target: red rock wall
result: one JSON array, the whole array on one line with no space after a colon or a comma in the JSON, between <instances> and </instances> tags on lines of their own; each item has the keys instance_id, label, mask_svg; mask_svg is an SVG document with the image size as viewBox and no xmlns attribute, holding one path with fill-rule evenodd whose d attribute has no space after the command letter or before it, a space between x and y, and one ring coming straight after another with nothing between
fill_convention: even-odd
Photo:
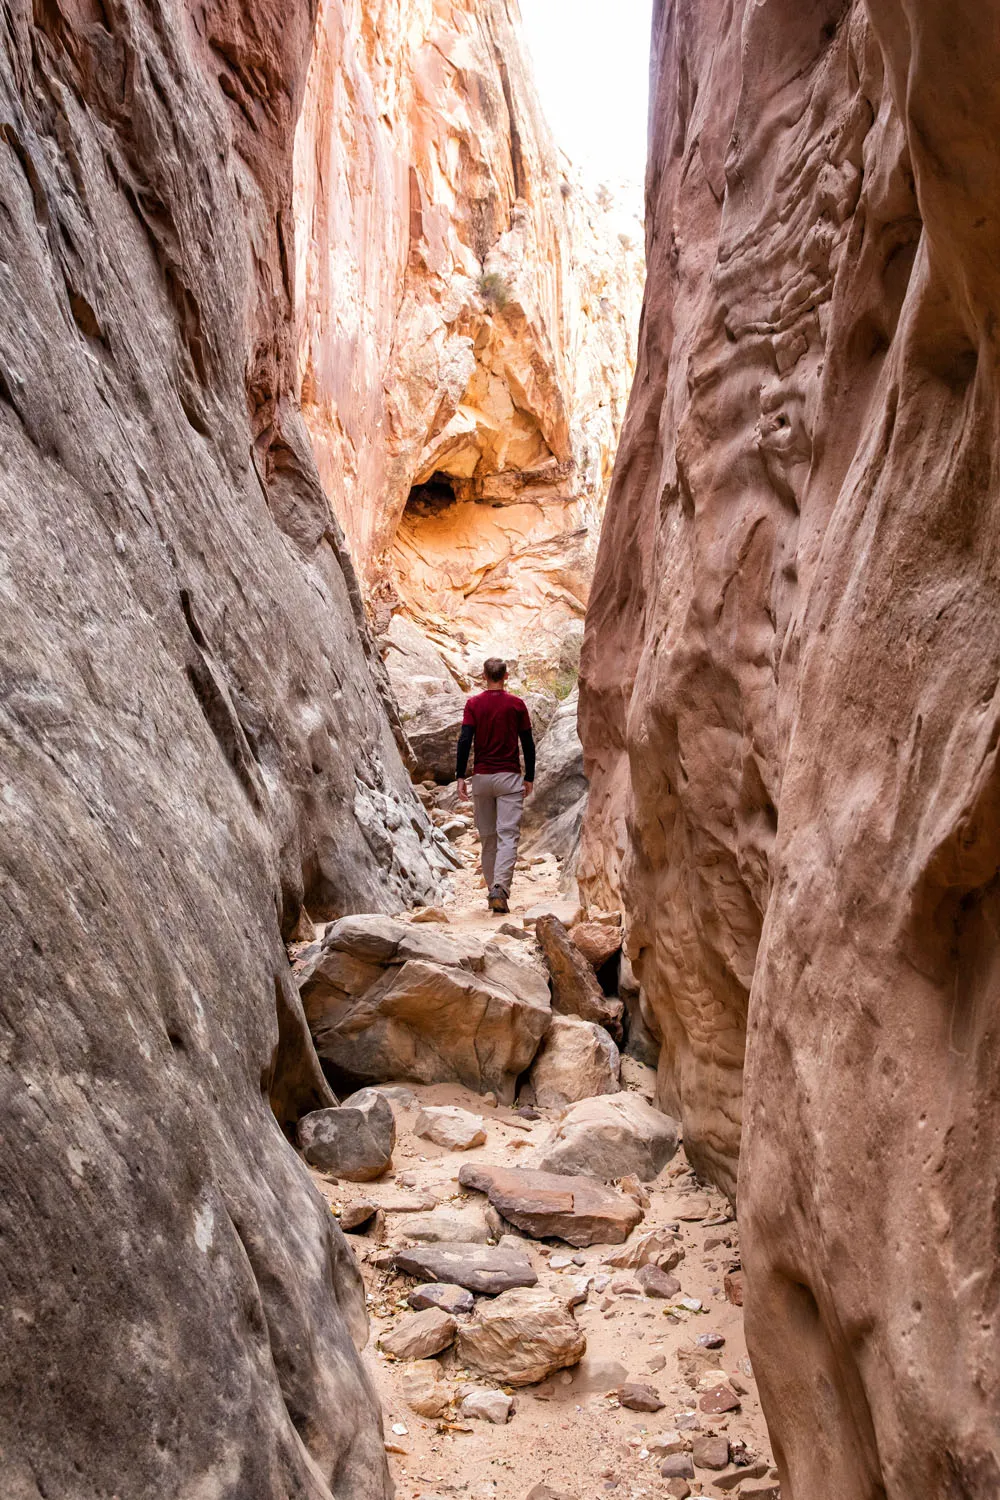
<instances>
[{"instance_id":1,"label":"red rock wall","mask_svg":"<svg viewBox=\"0 0 1000 1500\"><path fill-rule=\"evenodd\" d=\"M352 572L319 482L295 403L291 220L292 136L311 45L313 17L306 1L48 0L6 6L0 72L0 935L4 972L0 1009L0 1462L6 1494L55 1500L190 1496L381 1500L388 1485L377 1404L354 1348L367 1327L360 1278L339 1232L278 1125L327 1100L281 943L305 896L315 913L393 906L433 887L424 815L412 796L383 710Z\"/></svg>"},{"instance_id":2,"label":"red rock wall","mask_svg":"<svg viewBox=\"0 0 1000 1500\"><path fill-rule=\"evenodd\" d=\"M636 966L664 1031L660 1099L682 1112L688 1149L699 1168L732 1192L737 1184L748 1282L747 1329L788 1500L902 1500L916 1493L986 1498L1000 1489L996 1316L998 1024L995 998L1000 853L996 323L1000 302L998 23L996 6L960 8L933 0L773 0L750 4L681 0L656 5L647 233L648 281L639 363L608 509L585 640L581 718L592 791L583 876L595 898L624 887Z\"/></svg>"}]
</instances>

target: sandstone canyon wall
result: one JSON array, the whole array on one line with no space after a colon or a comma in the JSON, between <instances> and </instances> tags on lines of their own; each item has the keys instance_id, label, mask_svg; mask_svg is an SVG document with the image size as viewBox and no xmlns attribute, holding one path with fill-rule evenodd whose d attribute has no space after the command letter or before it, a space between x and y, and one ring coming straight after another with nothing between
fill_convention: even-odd
<instances>
[{"instance_id":1,"label":"sandstone canyon wall","mask_svg":"<svg viewBox=\"0 0 1000 1500\"><path fill-rule=\"evenodd\" d=\"M392 0L375 8L354 0L324 0L296 147L297 295L303 408L332 508L344 525L378 631L399 608L428 635L461 678L489 651L515 658L553 680L566 634L581 631L597 536L632 367L642 278L641 228L606 201L593 203L552 146L521 49L516 0ZM402 681L410 670L391 655Z\"/></svg>"},{"instance_id":2,"label":"sandstone canyon wall","mask_svg":"<svg viewBox=\"0 0 1000 1500\"><path fill-rule=\"evenodd\" d=\"M592 793L582 872L592 900L623 891L631 914L630 951L663 1031L660 1100L682 1114L691 1159L732 1193L738 1187L752 1352L789 1500L994 1496L1000 1489L1000 1357L997 1344L998 900L997 320L1000 307L998 24L995 5L956 8L939 0L660 0L655 9L651 150L647 189L647 289L638 364L604 528L584 647L581 722Z\"/></svg>"},{"instance_id":3,"label":"sandstone canyon wall","mask_svg":"<svg viewBox=\"0 0 1000 1500\"><path fill-rule=\"evenodd\" d=\"M280 1129L330 1097L312 1051L282 945L305 900L315 914L396 906L434 891L439 860L393 741L354 575L322 489L295 403L291 206L293 133L313 37L309 4L210 0L21 0L7 8L0 66L0 447L0 928L6 973L0 1012L2 1100L0 1463L9 1496L381 1497L387 1484L378 1410L353 1345L365 1337L364 1299L352 1257Z\"/></svg>"}]
</instances>

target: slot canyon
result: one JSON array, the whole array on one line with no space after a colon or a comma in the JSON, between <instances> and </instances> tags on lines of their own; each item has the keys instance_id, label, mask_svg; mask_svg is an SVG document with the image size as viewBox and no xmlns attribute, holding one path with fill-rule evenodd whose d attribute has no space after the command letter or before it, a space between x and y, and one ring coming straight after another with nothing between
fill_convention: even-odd
<instances>
[{"instance_id":1,"label":"slot canyon","mask_svg":"<svg viewBox=\"0 0 1000 1500\"><path fill-rule=\"evenodd\" d=\"M1000 1493L1000 1188L995 1147L1000 829L993 497L997 494L996 314L1000 309L1000 11L924 0L650 0L649 46L627 87L649 103L645 201L586 172L553 131L523 28L535 0L9 0L4 13L0 179L0 927L8 970L0 1005L0 1473L10 1500L721 1500L994 1500ZM537 760L507 905L481 875L478 830L459 783L459 733L488 657L502 657L531 717ZM601 66L628 9L566 6L565 75L583 44ZM617 103L610 89L585 101L613 143Z\"/></svg>"}]
</instances>

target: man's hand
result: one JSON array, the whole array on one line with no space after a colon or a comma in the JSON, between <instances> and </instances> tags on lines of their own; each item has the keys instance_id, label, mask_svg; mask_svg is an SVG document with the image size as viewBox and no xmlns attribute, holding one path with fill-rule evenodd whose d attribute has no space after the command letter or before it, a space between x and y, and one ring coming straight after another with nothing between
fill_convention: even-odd
<instances>
[{"instance_id":1,"label":"man's hand","mask_svg":"<svg viewBox=\"0 0 1000 1500\"><path fill-rule=\"evenodd\" d=\"M457 782L458 794L460 800L465 801L470 801L466 778L459 778Z\"/></svg>"},{"instance_id":2,"label":"man's hand","mask_svg":"<svg viewBox=\"0 0 1000 1500\"><path fill-rule=\"evenodd\" d=\"M530 796L533 789L533 781L524 781L524 797Z\"/></svg>"}]
</instances>

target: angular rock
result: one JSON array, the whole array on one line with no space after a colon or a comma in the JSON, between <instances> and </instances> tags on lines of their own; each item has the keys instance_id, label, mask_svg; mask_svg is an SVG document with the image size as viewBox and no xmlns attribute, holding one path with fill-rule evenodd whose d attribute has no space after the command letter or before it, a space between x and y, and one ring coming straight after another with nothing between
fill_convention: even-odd
<instances>
[{"instance_id":1,"label":"angular rock","mask_svg":"<svg viewBox=\"0 0 1000 1500\"><path fill-rule=\"evenodd\" d=\"M621 949L623 936L621 928L610 925L587 921L573 925L568 934L573 945L594 969L598 969Z\"/></svg>"},{"instance_id":2,"label":"angular rock","mask_svg":"<svg viewBox=\"0 0 1000 1500\"><path fill-rule=\"evenodd\" d=\"M635 1269L652 1263L665 1271L673 1269L684 1257L685 1251L673 1231L659 1227L634 1236L620 1249L603 1257L603 1264L617 1269Z\"/></svg>"},{"instance_id":3,"label":"angular rock","mask_svg":"<svg viewBox=\"0 0 1000 1500\"><path fill-rule=\"evenodd\" d=\"M524 1500L579 1500L576 1492L561 1491L554 1489L543 1483L537 1483L527 1493Z\"/></svg>"},{"instance_id":4,"label":"angular rock","mask_svg":"<svg viewBox=\"0 0 1000 1500\"><path fill-rule=\"evenodd\" d=\"M679 1141L679 1124L634 1093L620 1092L582 1100L568 1110L536 1153L535 1162L540 1170L587 1174L607 1182L632 1174L644 1181L652 1180L675 1154Z\"/></svg>"},{"instance_id":5,"label":"angular rock","mask_svg":"<svg viewBox=\"0 0 1000 1500\"><path fill-rule=\"evenodd\" d=\"M603 1027L574 1017L554 1016L551 1021L530 1073L530 1080L536 1103L543 1107L561 1107L593 1096L617 1093L620 1089L619 1071L620 1057L614 1041Z\"/></svg>"},{"instance_id":6,"label":"angular rock","mask_svg":"<svg viewBox=\"0 0 1000 1500\"><path fill-rule=\"evenodd\" d=\"M683 1478L673 1477L668 1482L666 1486L666 1491L672 1500L688 1500L692 1493L690 1486Z\"/></svg>"},{"instance_id":7,"label":"angular rock","mask_svg":"<svg viewBox=\"0 0 1000 1500\"><path fill-rule=\"evenodd\" d=\"M730 1461L730 1450L728 1438L722 1436L705 1436L694 1440L692 1447L692 1458L696 1468L719 1471L727 1467Z\"/></svg>"},{"instance_id":8,"label":"angular rock","mask_svg":"<svg viewBox=\"0 0 1000 1500\"><path fill-rule=\"evenodd\" d=\"M441 1417L453 1400L453 1389L443 1378L443 1369L439 1362L433 1359L419 1359L408 1363L400 1372L398 1379L398 1389L403 1400L416 1414L428 1418Z\"/></svg>"},{"instance_id":9,"label":"angular rock","mask_svg":"<svg viewBox=\"0 0 1000 1500\"><path fill-rule=\"evenodd\" d=\"M482 1116L454 1106L423 1106L413 1126L413 1134L446 1148L454 1150L467 1150L485 1143L487 1138Z\"/></svg>"},{"instance_id":10,"label":"angular rock","mask_svg":"<svg viewBox=\"0 0 1000 1500\"><path fill-rule=\"evenodd\" d=\"M379 1205L369 1200L356 1200L343 1207L338 1219L341 1229L346 1232L352 1232L362 1227L371 1221L379 1211Z\"/></svg>"},{"instance_id":11,"label":"angular rock","mask_svg":"<svg viewBox=\"0 0 1000 1500\"><path fill-rule=\"evenodd\" d=\"M369 1083L396 1078L425 1083L457 1081L480 1091L491 1089L507 1102L512 1101L517 1076L528 1067L552 1018L548 990L540 971L530 962L515 960L495 943L375 916L346 917L328 926L319 952L303 966L298 978L303 1005L318 1053L342 1078Z\"/></svg>"},{"instance_id":12,"label":"angular rock","mask_svg":"<svg viewBox=\"0 0 1000 1500\"><path fill-rule=\"evenodd\" d=\"M573 1016L605 1026L620 1040L621 1034L622 1001L604 996L591 966L573 944L563 923L555 915L542 915L535 921L535 932L549 970L552 984L552 1008L557 1014Z\"/></svg>"},{"instance_id":13,"label":"angular rock","mask_svg":"<svg viewBox=\"0 0 1000 1500\"><path fill-rule=\"evenodd\" d=\"M621 1406L631 1410L653 1413L663 1409L665 1404L655 1389L648 1385L636 1382L628 1382L618 1387L613 1393Z\"/></svg>"},{"instance_id":14,"label":"angular rock","mask_svg":"<svg viewBox=\"0 0 1000 1500\"><path fill-rule=\"evenodd\" d=\"M492 1301L478 1304L471 1321L459 1329L457 1339L458 1356L462 1362L506 1384L525 1385L540 1381L557 1370L577 1363L587 1349L585 1336L561 1298L543 1290L518 1289L505 1292Z\"/></svg>"},{"instance_id":15,"label":"angular rock","mask_svg":"<svg viewBox=\"0 0 1000 1500\"><path fill-rule=\"evenodd\" d=\"M461 1416L483 1420L499 1425L505 1424L509 1419L513 1406L513 1398L501 1390L482 1390L476 1389L464 1398L459 1409Z\"/></svg>"},{"instance_id":16,"label":"angular rock","mask_svg":"<svg viewBox=\"0 0 1000 1500\"><path fill-rule=\"evenodd\" d=\"M706 1197L696 1196L682 1200L674 1210L674 1217L683 1222L697 1222L708 1218L712 1212L712 1205Z\"/></svg>"},{"instance_id":17,"label":"angular rock","mask_svg":"<svg viewBox=\"0 0 1000 1500\"><path fill-rule=\"evenodd\" d=\"M507 1221L536 1238L557 1237L576 1247L600 1243L621 1243L642 1218L642 1211L633 1200L591 1179L467 1162L459 1171L459 1184L487 1193L493 1206Z\"/></svg>"},{"instance_id":18,"label":"angular rock","mask_svg":"<svg viewBox=\"0 0 1000 1500\"><path fill-rule=\"evenodd\" d=\"M407 1298L408 1304L417 1311L435 1307L451 1315L471 1313L475 1304L471 1292L455 1284L443 1283L426 1283L411 1290Z\"/></svg>"},{"instance_id":19,"label":"angular rock","mask_svg":"<svg viewBox=\"0 0 1000 1500\"><path fill-rule=\"evenodd\" d=\"M679 1431L670 1430L646 1438L645 1445L651 1454L665 1456L689 1451L691 1445L690 1440L684 1437Z\"/></svg>"},{"instance_id":20,"label":"angular rock","mask_svg":"<svg viewBox=\"0 0 1000 1500\"><path fill-rule=\"evenodd\" d=\"M432 1246L417 1246L396 1250L392 1260L397 1269L413 1276L457 1285L474 1292L496 1295L512 1288L535 1287L538 1277L527 1257L505 1246L489 1246L467 1243Z\"/></svg>"},{"instance_id":21,"label":"angular rock","mask_svg":"<svg viewBox=\"0 0 1000 1500\"><path fill-rule=\"evenodd\" d=\"M437 1306L404 1316L390 1331L383 1333L379 1341L384 1352L402 1360L422 1360L427 1359L448 1347L454 1340L458 1325L455 1318Z\"/></svg>"},{"instance_id":22,"label":"angular rock","mask_svg":"<svg viewBox=\"0 0 1000 1500\"><path fill-rule=\"evenodd\" d=\"M401 1232L408 1240L431 1244L440 1243L472 1243L485 1244L490 1237L483 1211L473 1205L459 1207L439 1208L429 1214L419 1214L407 1217L400 1226Z\"/></svg>"},{"instance_id":23,"label":"angular rock","mask_svg":"<svg viewBox=\"0 0 1000 1500\"><path fill-rule=\"evenodd\" d=\"M668 1455L660 1465L660 1475L665 1478L693 1479L695 1475L692 1457L687 1453Z\"/></svg>"},{"instance_id":24,"label":"angular rock","mask_svg":"<svg viewBox=\"0 0 1000 1500\"><path fill-rule=\"evenodd\" d=\"M298 1142L307 1161L312 1165L349 1181L369 1181L383 1175L389 1166L396 1137L395 1119L388 1101L374 1089L364 1089L351 1096L338 1108L314 1111L299 1119L297 1130Z\"/></svg>"},{"instance_id":25,"label":"angular rock","mask_svg":"<svg viewBox=\"0 0 1000 1500\"><path fill-rule=\"evenodd\" d=\"M678 1296L681 1291L681 1283L654 1264L648 1263L639 1268L636 1273L636 1281L648 1297L669 1300Z\"/></svg>"},{"instance_id":26,"label":"angular rock","mask_svg":"<svg viewBox=\"0 0 1000 1500\"><path fill-rule=\"evenodd\" d=\"M414 911L410 916L410 922L416 924L430 923L439 924L448 924L450 919L447 911L441 907L425 907Z\"/></svg>"},{"instance_id":27,"label":"angular rock","mask_svg":"<svg viewBox=\"0 0 1000 1500\"><path fill-rule=\"evenodd\" d=\"M733 1389L727 1384L722 1384L705 1392L699 1400L699 1406L702 1411L711 1414L720 1414L739 1410L741 1404L739 1398Z\"/></svg>"},{"instance_id":28,"label":"angular rock","mask_svg":"<svg viewBox=\"0 0 1000 1500\"><path fill-rule=\"evenodd\" d=\"M726 1273L723 1283L726 1299L732 1304L739 1307L743 1307L743 1276L742 1269Z\"/></svg>"}]
</instances>

